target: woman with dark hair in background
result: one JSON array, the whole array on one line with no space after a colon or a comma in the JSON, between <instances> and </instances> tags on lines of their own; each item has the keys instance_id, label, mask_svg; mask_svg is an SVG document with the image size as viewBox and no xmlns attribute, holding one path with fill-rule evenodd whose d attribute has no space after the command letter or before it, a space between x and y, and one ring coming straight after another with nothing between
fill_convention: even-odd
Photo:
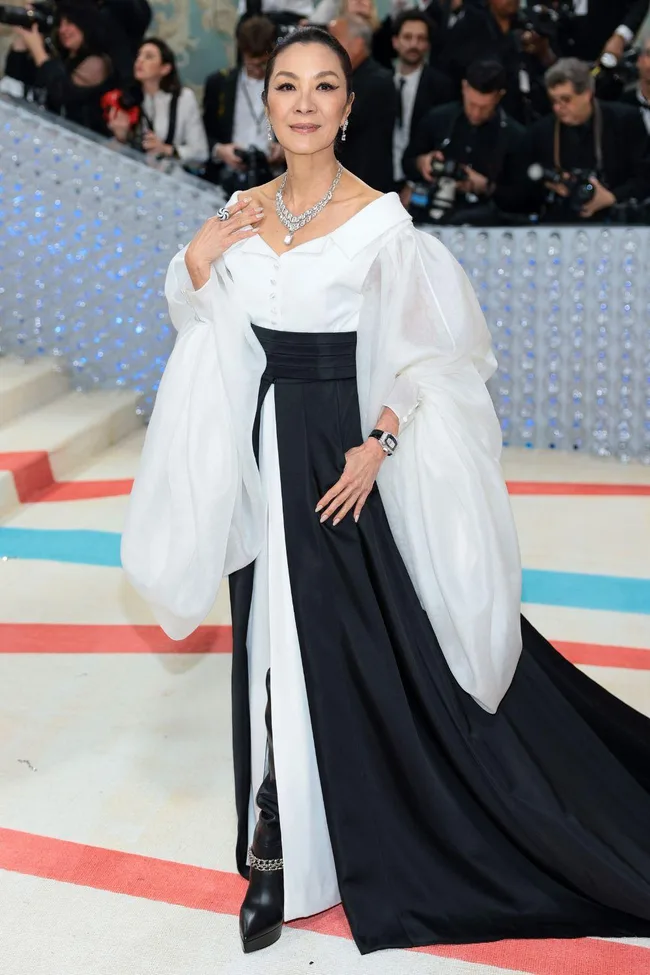
<instances>
[{"instance_id":1,"label":"woman with dark hair in background","mask_svg":"<svg viewBox=\"0 0 650 975\"><path fill-rule=\"evenodd\" d=\"M180 334L162 379L129 506L122 543L124 569L172 639L183 639L203 621L214 603L223 573L229 576L233 631L232 687L238 869L250 880L239 918L244 951L259 950L279 939L284 921L310 915L342 902L359 950L517 938L650 936L650 722L569 663L521 615L521 571L515 526L500 465L501 431L485 382L497 369L488 328L467 275L438 239L417 230L394 192L382 196L340 166L334 148L353 108L351 59L331 35L310 27L290 35L269 59L263 92L268 124L287 154L284 176L232 198L172 260L165 285L172 321Z\"/></svg>"},{"instance_id":2,"label":"woman with dark hair in background","mask_svg":"<svg viewBox=\"0 0 650 975\"><path fill-rule=\"evenodd\" d=\"M117 105L109 109L108 128L120 142L129 143L151 155L158 157L174 157L184 162L204 162L208 156L208 144L196 98L192 90L181 85L173 52L165 42L157 38L148 38L141 44L134 66L134 100L141 105L137 122L134 126L128 112Z\"/></svg>"},{"instance_id":3,"label":"woman with dark hair in background","mask_svg":"<svg viewBox=\"0 0 650 975\"><path fill-rule=\"evenodd\" d=\"M49 52L44 38L35 24L30 30L18 27L14 29L14 38L5 67L5 74L23 83L25 96L43 103L47 109L95 131L106 133L106 128L100 105L101 96L110 85L112 66L102 38L101 17L95 3L63 2L57 6L57 25L54 36L54 51Z\"/></svg>"}]
</instances>

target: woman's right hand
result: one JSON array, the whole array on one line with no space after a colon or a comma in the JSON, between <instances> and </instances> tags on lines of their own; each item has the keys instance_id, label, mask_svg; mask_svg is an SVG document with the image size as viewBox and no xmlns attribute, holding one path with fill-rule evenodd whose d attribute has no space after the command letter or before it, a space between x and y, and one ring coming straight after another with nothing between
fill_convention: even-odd
<instances>
[{"instance_id":1,"label":"woman's right hand","mask_svg":"<svg viewBox=\"0 0 650 975\"><path fill-rule=\"evenodd\" d=\"M107 126L111 132L120 142L125 143L128 137L130 129L130 122L128 114L124 111L116 107L111 107L107 121Z\"/></svg>"},{"instance_id":2,"label":"woman's right hand","mask_svg":"<svg viewBox=\"0 0 650 975\"><path fill-rule=\"evenodd\" d=\"M258 233L259 229L258 225L263 216L263 209L249 197L244 197L228 208L230 215L229 220L221 221L218 216L213 216L206 221L189 244L185 256L185 263L195 290L201 288L209 279L211 265L221 257L229 247L241 240Z\"/></svg>"}]
</instances>

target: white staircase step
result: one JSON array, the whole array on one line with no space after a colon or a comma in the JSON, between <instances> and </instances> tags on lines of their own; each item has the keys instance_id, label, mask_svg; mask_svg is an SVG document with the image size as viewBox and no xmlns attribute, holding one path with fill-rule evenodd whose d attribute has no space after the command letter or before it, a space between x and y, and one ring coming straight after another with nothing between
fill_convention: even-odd
<instances>
[{"instance_id":1,"label":"white staircase step","mask_svg":"<svg viewBox=\"0 0 650 975\"><path fill-rule=\"evenodd\" d=\"M57 370L56 362L51 359L39 359L26 362L14 357L2 356L0 360L0 425L8 423L32 410L36 409L69 392L70 384L65 374Z\"/></svg>"},{"instance_id":2,"label":"white staircase step","mask_svg":"<svg viewBox=\"0 0 650 975\"><path fill-rule=\"evenodd\" d=\"M73 471L108 447L139 428L142 422L136 411L138 396L135 392L123 390L109 391L72 392L53 401L46 407L41 408L0 427L0 453L25 452L44 452L48 455L54 480L63 480ZM48 486L33 484L34 488Z\"/></svg>"}]
</instances>

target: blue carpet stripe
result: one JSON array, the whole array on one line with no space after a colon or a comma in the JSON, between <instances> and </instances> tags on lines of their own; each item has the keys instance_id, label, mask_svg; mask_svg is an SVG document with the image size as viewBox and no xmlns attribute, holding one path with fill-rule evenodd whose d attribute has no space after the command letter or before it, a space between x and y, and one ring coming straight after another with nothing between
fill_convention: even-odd
<instances>
[{"instance_id":1,"label":"blue carpet stripe","mask_svg":"<svg viewBox=\"0 0 650 975\"><path fill-rule=\"evenodd\" d=\"M650 579L646 579L541 570L523 569L523 602L537 604L644 614L650 614ZM116 533L86 530L47 530L0 527L0 557L43 560L110 567L120 567L120 535Z\"/></svg>"},{"instance_id":2,"label":"blue carpet stripe","mask_svg":"<svg viewBox=\"0 0 650 975\"><path fill-rule=\"evenodd\" d=\"M116 567L120 566L120 545L121 535L117 533L88 530L47 530L0 527L0 557L5 557L32 560L43 560L90 565Z\"/></svg>"}]
</instances>

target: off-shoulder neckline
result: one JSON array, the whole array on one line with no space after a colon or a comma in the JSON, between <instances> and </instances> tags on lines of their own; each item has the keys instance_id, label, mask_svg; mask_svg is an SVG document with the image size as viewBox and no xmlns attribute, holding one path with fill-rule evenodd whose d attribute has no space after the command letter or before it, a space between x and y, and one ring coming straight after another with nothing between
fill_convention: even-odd
<instances>
[{"instance_id":1,"label":"off-shoulder neckline","mask_svg":"<svg viewBox=\"0 0 650 975\"><path fill-rule=\"evenodd\" d=\"M338 243L342 243L345 238L349 236L359 218L371 216L368 212L388 202L393 209L396 204L403 213L404 218L410 220L408 213L404 209L397 193L389 192L371 201L338 226L326 234L312 238L285 251L278 253L261 235L257 234L244 241L244 245L251 244L259 240L264 247L277 261L288 255L295 253L304 248L312 247L316 251L322 250L326 242L331 239Z\"/></svg>"}]
</instances>

